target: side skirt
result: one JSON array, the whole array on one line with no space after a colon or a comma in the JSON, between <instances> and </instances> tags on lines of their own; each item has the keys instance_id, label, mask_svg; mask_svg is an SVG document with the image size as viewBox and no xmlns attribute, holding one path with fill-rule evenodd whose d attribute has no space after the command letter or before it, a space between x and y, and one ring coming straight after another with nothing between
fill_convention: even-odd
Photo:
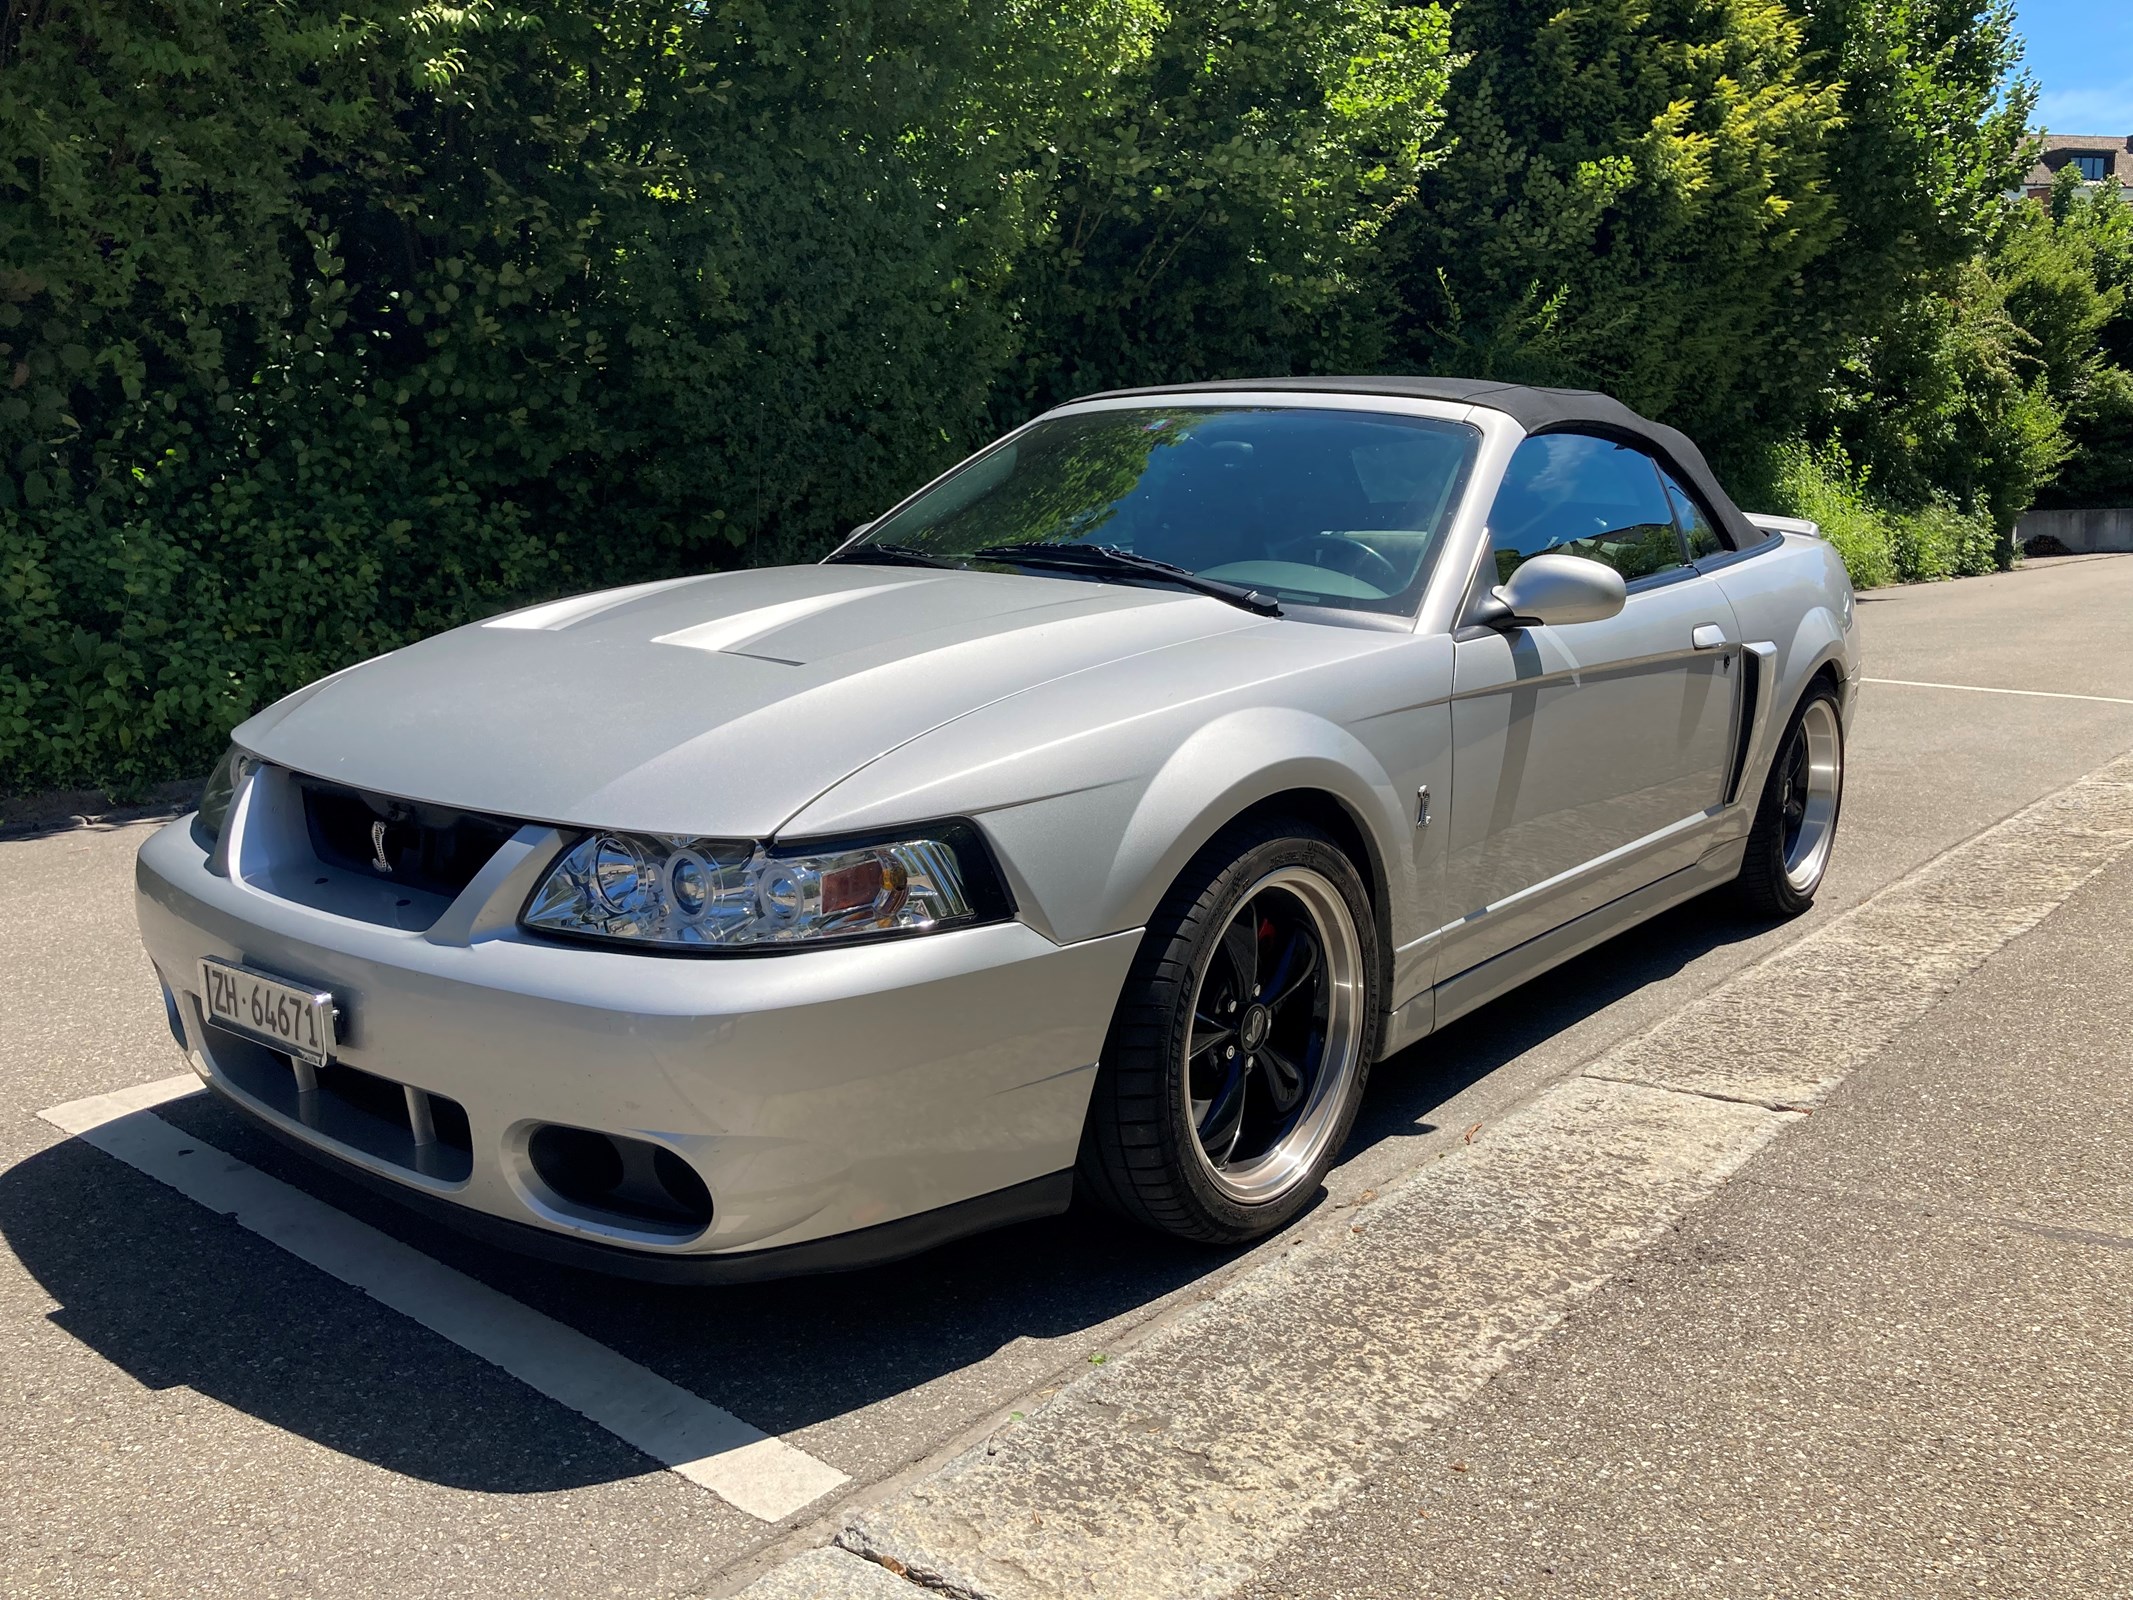
<instances>
[{"instance_id":1,"label":"side skirt","mask_svg":"<svg viewBox=\"0 0 2133 1600\"><path fill-rule=\"evenodd\" d=\"M1439 983L1430 991L1401 1007L1388 1018L1381 1059L1627 929L1738 877L1747 844L1743 837L1715 847L1696 862Z\"/></svg>"}]
</instances>

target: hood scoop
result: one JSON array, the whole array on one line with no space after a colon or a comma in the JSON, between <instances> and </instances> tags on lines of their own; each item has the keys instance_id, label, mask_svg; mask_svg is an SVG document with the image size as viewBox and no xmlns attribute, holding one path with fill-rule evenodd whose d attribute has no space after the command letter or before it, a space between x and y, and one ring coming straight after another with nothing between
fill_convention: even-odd
<instances>
[{"instance_id":1,"label":"hood scoop","mask_svg":"<svg viewBox=\"0 0 2133 1600\"><path fill-rule=\"evenodd\" d=\"M841 609L860 600L922 585L927 580L911 580L812 596L764 606L654 636L651 643L696 650L739 655L791 666L806 665L806 655L781 654L774 646L776 636L793 625Z\"/></svg>"},{"instance_id":2,"label":"hood scoop","mask_svg":"<svg viewBox=\"0 0 2133 1600\"><path fill-rule=\"evenodd\" d=\"M537 822L738 838L767 838L797 810L859 767L969 711L1090 666L1265 624L1216 601L1147 588L988 572L928 572L843 565L749 570L548 603L432 638L339 675L263 711L236 732L244 747L294 772L376 795Z\"/></svg>"}]
</instances>

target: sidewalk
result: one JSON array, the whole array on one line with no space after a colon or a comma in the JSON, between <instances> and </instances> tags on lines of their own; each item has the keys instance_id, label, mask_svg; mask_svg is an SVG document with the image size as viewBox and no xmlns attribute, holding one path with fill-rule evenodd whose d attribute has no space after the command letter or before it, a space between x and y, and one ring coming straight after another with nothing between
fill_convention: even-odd
<instances>
[{"instance_id":1,"label":"sidewalk","mask_svg":"<svg viewBox=\"0 0 2133 1600\"><path fill-rule=\"evenodd\" d=\"M1417 1447L1374 1466L1368 1486L1240 1592L1252 1600L1501 1596L2127 1596L2133 1586L2133 857L2100 874L2043 925L2007 946L1841 1088L1807 1125L1775 1144Z\"/></svg>"}]
</instances>

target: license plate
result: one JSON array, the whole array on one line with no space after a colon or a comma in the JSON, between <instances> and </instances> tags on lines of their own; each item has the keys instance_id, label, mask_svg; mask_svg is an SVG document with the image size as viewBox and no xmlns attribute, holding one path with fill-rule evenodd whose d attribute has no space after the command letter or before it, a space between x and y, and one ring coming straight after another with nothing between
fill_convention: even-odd
<instances>
[{"instance_id":1,"label":"license plate","mask_svg":"<svg viewBox=\"0 0 2133 1600\"><path fill-rule=\"evenodd\" d=\"M212 957L200 960L201 991L209 1021L275 1047L320 1067L328 1062L335 1037L335 1008L332 994L303 988Z\"/></svg>"}]
</instances>

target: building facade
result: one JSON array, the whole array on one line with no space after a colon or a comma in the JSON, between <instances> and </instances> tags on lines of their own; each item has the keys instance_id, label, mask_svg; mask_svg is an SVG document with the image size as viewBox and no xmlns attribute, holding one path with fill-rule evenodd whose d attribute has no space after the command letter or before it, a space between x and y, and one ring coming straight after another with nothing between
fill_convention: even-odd
<instances>
[{"instance_id":1,"label":"building facade","mask_svg":"<svg viewBox=\"0 0 2133 1600\"><path fill-rule=\"evenodd\" d=\"M2029 198L2043 200L2061 171L2070 165L2076 169L2084 182L2111 186L2122 198L2133 204L2133 135L2075 135L2053 134L2045 136L2040 157L2024 181L2023 192Z\"/></svg>"}]
</instances>

